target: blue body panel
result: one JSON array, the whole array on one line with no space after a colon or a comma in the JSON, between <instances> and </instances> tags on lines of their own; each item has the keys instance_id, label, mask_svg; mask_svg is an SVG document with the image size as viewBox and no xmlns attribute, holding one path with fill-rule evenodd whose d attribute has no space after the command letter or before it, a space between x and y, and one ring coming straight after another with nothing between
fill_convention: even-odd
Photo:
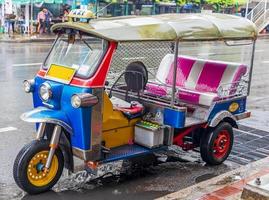
<instances>
[{"instance_id":1,"label":"blue body panel","mask_svg":"<svg viewBox=\"0 0 269 200\"><path fill-rule=\"evenodd\" d=\"M81 108L73 108L71 104L71 98L74 94L81 93L92 93L92 89L88 88L83 88L67 85L53 81L47 80L36 76L35 80L35 84L33 94L33 100L35 108L40 107L46 107L50 109L45 112L41 112L37 114L39 118L43 116L44 118L48 118L48 117L64 121L72 128L71 141L72 146L84 150L91 150L91 111L92 111L91 107ZM45 82L50 84L52 88L52 98L48 102L44 103L41 100L38 93L40 85Z\"/></svg>"},{"instance_id":2,"label":"blue body panel","mask_svg":"<svg viewBox=\"0 0 269 200\"><path fill-rule=\"evenodd\" d=\"M246 97L242 97L242 98L233 99L229 100L225 100L224 102L217 102L212 109L209 115L208 119L209 123L216 115L217 114L222 111L229 111L229 106L233 103L237 103L239 106L237 110L233 112L231 112L232 115L241 114L239 113L244 113L246 110Z\"/></svg>"},{"instance_id":3,"label":"blue body panel","mask_svg":"<svg viewBox=\"0 0 269 200\"><path fill-rule=\"evenodd\" d=\"M70 122L65 113L60 110L54 110L44 107L37 107L39 108L35 108L35 109L25 113L21 116L24 121L40 123L41 122L45 122L57 124L65 128L68 133L73 133L73 131L71 127L70 126ZM37 123L37 127L38 129L38 125Z\"/></svg>"},{"instance_id":4,"label":"blue body panel","mask_svg":"<svg viewBox=\"0 0 269 200\"><path fill-rule=\"evenodd\" d=\"M151 149L134 144L132 145L125 145L113 148L112 148L110 152L104 160L102 160L102 163L106 163L115 161L120 160L128 159L134 157L149 154L157 151L164 150L168 147L164 146Z\"/></svg>"},{"instance_id":5,"label":"blue body panel","mask_svg":"<svg viewBox=\"0 0 269 200\"><path fill-rule=\"evenodd\" d=\"M167 125L168 125L175 128L183 128L185 124L185 111L176 110L169 108L164 108L164 124Z\"/></svg>"}]
</instances>

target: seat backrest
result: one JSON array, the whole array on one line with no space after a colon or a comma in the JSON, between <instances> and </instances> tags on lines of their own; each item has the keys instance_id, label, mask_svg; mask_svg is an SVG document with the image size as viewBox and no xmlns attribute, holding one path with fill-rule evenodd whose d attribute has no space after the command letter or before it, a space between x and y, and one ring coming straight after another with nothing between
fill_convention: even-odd
<instances>
[{"instance_id":1,"label":"seat backrest","mask_svg":"<svg viewBox=\"0 0 269 200\"><path fill-rule=\"evenodd\" d=\"M232 85L239 81L243 75L248 71L246 65L235 63L218 61L198 59L196 58L185 56L179 56L177 60L178 64L176 86L183 87L187 89L196 90L202 92L217 92L218 87L222 84L230 83L232 88ZM165 84L172 85L173 78L174 54L167 54L163 59L157 72L156 78L160 81Z\"/></svg>"},{"instance_id":2,"label":"seat backrest","mask_svg":"<svg viewBox=\"0 0 269 200\"><path fill-rule=\"evenodd\" d=\"M134 92L138 92L144 89L148 81L148 72L145 66L142 62L138 61L137 61L129 64L126 68L124 76L127 87L127 90L130 90Z\"/></svg>"}]
</instances>

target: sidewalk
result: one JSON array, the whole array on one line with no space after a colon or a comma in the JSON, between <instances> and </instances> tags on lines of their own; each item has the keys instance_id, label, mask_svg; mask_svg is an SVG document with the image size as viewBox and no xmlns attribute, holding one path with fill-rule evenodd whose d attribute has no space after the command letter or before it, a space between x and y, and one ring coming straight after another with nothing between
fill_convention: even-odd
<instances>
[{"instance_id":1,"label":"sidewalk","mask_svg":"<svg viewBox=\"0 0 269 200\"><path fill-rule=\"evenodd\" d=\"M261 176L269 174L269 157L263 159L245 166L239 168L203 182L197 184L176 192L167 195L158 199L159 200L219 200L240 200L242 195L243 189L248 182L257 178ZM252 197L251 199L257 199Z\"/></svg>"},{"instance_id":2,"label":"sidewalk","mask_svg":"<svg viewBox=\"0 0 269 200\"><path fill-rule=\"evenodd\" d=\"M48 35L46 34L39 35L37 34L32 35L24 34L26 35L15 34L10 36L7 34L0 34L0 42L13 43L18 43L35 42L50 42L54 41L54 40L56 36L53 34Z\"/></svg>"}]
</instances>

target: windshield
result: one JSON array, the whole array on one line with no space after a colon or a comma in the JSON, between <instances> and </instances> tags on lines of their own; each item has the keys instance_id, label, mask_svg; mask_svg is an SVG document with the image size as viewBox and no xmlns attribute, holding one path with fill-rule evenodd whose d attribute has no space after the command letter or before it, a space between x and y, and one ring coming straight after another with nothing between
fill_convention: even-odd
<instances>
[{"instance_id":1,"label":"windshield","mask_svg":"<svg viewBox=\"0 0 269 200\"><path fill-rule=\"evenodd\" d=\"M76 72L75 76L83 78L87 78L93 75L106 50L107 46L107 42L102 39L90 37L91 36L78 34L71 33L73 34L59 36L44 63L43 68L48 69L52 64L57 65L74 68Z\"/></svg>"}]
</instances>

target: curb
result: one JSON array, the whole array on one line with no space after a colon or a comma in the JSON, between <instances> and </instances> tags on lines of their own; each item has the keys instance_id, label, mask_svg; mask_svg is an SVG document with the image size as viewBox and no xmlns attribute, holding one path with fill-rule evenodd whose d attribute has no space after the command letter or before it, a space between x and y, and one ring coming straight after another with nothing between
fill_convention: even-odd
<instances>
[{"instance_id":1,"label":"curb","mask_svg":"<svg viewBox=\"0 0 269 200\"><path fill-rule=\"evenodd\" d=\"M237 184L237 182L242 182L246 183L250 177L254 176L260 170L264 168L262 164L266 162L268 163L269 161L269 157L265 158L241 167L223 174L213 178L196 184L186 188L159 198L156 199L159 200L184 200L203 199L204 196L210 195L210 193L212 193L222 189L223 188L228 186L229 188L229 184ZM240 180L231 180L230 182L223 184L219 184L224 181L223 180L227 179L231 179L231 176L234 176L244 172L248 172L247 176ZM269 169L265 170L269 172Z\"/></svg>"},{"instance_id":2,"label":"curb","mask_svg":"<svg viewBox=\"0 0 269 200\"><path fill-rule=\"evenodd\" d=\"M267 34L260 34L259 33L258 38L265 38L269 37L269 33L265 33Z\"/></svg>"},{"instance_id":3,"label":"curb","mask_svg":"<svg viewBox=\"0 0 269 200\"><path fill-rule=\"evenodd\" d=\"M55 37L47 38L38 38L22 39L0 39L0 43L24 43L39 42L53 42L55 40L56 36Z\"/></svg>"}]
</instances>

